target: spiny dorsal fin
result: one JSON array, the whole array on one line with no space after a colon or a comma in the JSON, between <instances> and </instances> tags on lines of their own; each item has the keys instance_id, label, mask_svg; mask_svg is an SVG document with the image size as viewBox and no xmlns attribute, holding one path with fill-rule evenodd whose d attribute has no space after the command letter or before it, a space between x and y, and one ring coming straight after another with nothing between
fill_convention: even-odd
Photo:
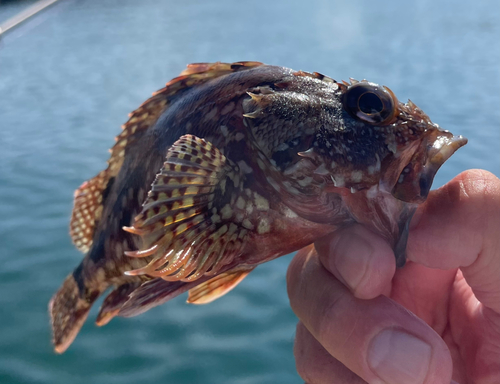
<instances>
[{"instance_id":1,"label":"spiny dorsal fin","mask_svg":"<svg viewBox=\"0 0 500 384\"><path fill-rule=\"evenodd\" d=\"M231 207L241 194L244 176L237 165L232 162L210 143L193 135L184 135L167 152L167 159L154 182L141 212L135 219L132 228L123 228L132 233L141 235L143 243L142 250L125 253L132 257L152 257L150 263L144 268L127 272L128 276L146 274L152 277L160 277L169 281L193 281L205 275L210 276L216 275L222 268L232 262L240 252L244 244L248 230L238 223L232 220L233 211Z\"/></svg>"},{"instance_id":2,"label":"spiny dorsal fin","mask_svg":"<svg viewBox=\"0 0 500 384\"><path fill-rule=\"evenodd\" d=\"M222 63L218 62L216 63L203 63L189 64L185 70L177 77L168 82L165 87L153 93L153 96L147 100L137 109L129 115L129 120L122 126L123 130L121 134L116 137L116 143L111 150L111 157L108 162L111 177L117 174L122 164L126 148L139 138L148 128L154 125L160 116L179 95L179 91L194 87L204 83L214 78L222 76L230 73L248 69L262 65L262 63L256 62L248 62Z\"/></svg>"},{"instance_id":3,"label":"spiny dorsal fin","mask_svg":"<svg viewBox=\"0 0 500 384\"><path fill-rule=\"evenodd\" d=\"M167 83L165 87L156 92L138 108L129 115L129 119L122 127L122 131L115 139L116 143L110 150L111 154L107 168L96 176L84 183L75 192L74 206L70 226L70 234L73 242L78 249L85 253L90 249L95 229L100 219L105 201L104 191L109 187L109 182L119 173L126 154L133 144L137 142L149 128L153 126L161 115L174 101L180 95L180 91L197 86L210 80L231 73L252 68L263 64L258 62L218 63L205 63L191 64L176 78Z\"/></svg>"},{"instance_id":4,"label":"spiny dorsal fin","mask_svg":"<svg viewBox=\"0 0 500 384\"><path fill-rule=\"evenodd\" d=\"M226 294L238 285L255 267L249 269L239 270L234 270L222 273L205 282L200 284L189 290L189 294L187 302L191 304L207 304L221 297Z\"/></svg>"}]
</instances>

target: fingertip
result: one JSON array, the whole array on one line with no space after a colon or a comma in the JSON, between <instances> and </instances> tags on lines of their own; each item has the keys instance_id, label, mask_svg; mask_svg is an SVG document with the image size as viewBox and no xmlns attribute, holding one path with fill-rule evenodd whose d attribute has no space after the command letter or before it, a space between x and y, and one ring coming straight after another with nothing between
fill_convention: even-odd
<instances>
[{"instance_id":1,"label":"fingertip","mask_svg":"<svg viewBox=\"0 0 500 384\"><path fill-rule=\"evenodd\" d=\"M408 256L412 260L432 268L449 269L471 265L487 241L497 241L499 225L498 217L500 204L500 180L489 172L482 170L470 170L462 173L442 187L430 193L426 202L419 207L412 221L408 244Z\"/></svg>"},{"instance_id":2,"label":"fingertip","mask_svg":"<svg viewBox=\"0 0 500 384\"><path fill-rule=\"evenodd\" d=\"M396 267L394 254L388 243L382 238L360 225L356 225L337 232L331 236L320 239L314 244L320 259L325 268L346 285L357 298L370 299L386 292L394 275Z\"/></svg>"},{"instance_id":3,"label":"fingertip","mask_svg":"<svg viewBox=\"0 0 500 384\"><path fill-rule=\"evenodd\" d=\"M371 341L367 353L367 364L373 372L387 383L409 384L418 383L433 384L450 382L451 378L452 366L450 353L442 340L435 335L426 335L421 338L402 329L394 328L386 328L376 335Z\"/></svg>"}]
</instances>

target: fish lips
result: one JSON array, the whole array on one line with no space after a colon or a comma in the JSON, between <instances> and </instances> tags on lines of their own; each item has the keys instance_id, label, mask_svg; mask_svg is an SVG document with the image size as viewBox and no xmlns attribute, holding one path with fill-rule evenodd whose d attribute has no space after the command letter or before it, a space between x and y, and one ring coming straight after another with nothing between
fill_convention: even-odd
<instances>
[{"instance_id":1,"label":"fish lips","mask_svg":"<svg viewBox=\"0 0 500 384\"><path fill-rule=\"evenodd\" d=\"M425 201L430 191L434 177L441 166L452 156L454 152L467 143L467 139L460 135L456 136L448 131L444 131L439 129L431 130L424 138L410 160L401 172L390 193L399 200L410 203L421 203Z\"/></svg>"}]
</instances>

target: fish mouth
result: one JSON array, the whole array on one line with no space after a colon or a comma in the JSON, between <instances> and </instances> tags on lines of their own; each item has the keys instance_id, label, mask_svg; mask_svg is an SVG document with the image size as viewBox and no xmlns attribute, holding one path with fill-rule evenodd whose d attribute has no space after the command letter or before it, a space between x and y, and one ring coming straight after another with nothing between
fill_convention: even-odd
<instances>
[{"instance_id":1,"label":"fish mouth","mask_svg":"<svg viewBox=\"0 0 500 384\"><path fill-rule=\"evenodd\" d=\"M448 131L438 129L433 131L423 139L423 141L410 161L403 169L398 178L391 192L394 197L405 202L418 203L424 202L430 191L434 177L441 166L460 148L466 144L468 140L464 137L460 135L454 135Z\"/></svg>"}]
</instances>

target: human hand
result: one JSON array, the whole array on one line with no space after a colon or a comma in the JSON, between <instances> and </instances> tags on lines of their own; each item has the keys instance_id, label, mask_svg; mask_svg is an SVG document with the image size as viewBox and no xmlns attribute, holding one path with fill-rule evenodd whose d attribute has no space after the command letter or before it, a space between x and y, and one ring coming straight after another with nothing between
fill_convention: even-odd
<instances>
[{"instance_id":1,"label":"human hand","mask_svg":"<svg viewBox=\"0 0 500 384\"><path fill-rule=\"evenodd\" d=\"M386 241L361 226L351 227L315 243L316 252L310 247L300 251L290 265L287 276L288 290L292 308L299 318L295 344L295 355L298 373L309 384L324 384L328 383L447 384L454 380L461 384L500 384L500 180L486 171L474 170L462 173L440 189L431 192L426 203L419 207L412 223L407 249L408 264L396 272L393 252Z\"/></svg>"}]
</instances>

